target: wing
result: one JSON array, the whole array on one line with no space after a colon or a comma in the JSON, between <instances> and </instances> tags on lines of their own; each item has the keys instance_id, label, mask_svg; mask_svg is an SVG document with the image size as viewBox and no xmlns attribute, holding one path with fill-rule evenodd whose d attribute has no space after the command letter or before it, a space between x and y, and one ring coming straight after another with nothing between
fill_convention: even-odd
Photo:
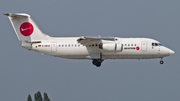
<instances>
[{"instance_id":1,"label":"wing","mask_svg":"<svg viewBox=\"0 0 180 101\"><path fill-rule=\"evenodd\" d=\"M99 44L103 41L101 40L114 41L115 39L115 37L88 37L82 36L84 37L79 37L81 38L77 39L78 43L80 43L84 45L95 44Z\"/></svg>"}]
</instances>

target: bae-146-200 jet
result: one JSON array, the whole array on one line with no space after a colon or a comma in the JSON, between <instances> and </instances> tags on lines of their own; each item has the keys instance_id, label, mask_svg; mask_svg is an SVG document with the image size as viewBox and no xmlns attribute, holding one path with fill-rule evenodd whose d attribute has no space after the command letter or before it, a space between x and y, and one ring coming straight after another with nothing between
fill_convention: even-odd
<instances>
[{"instance_id":1,"label":"bae-146-200 jet","mask_svg":"<svg viewBox=\"0 0 180 101\"><path fill-rule=\"evenodd\" d=\"M100 67L102 62L107 59L146 59L161 58L160 63L161 64L165 63L161 60L165 57L173 55L175 52L167 47L163 46L157 41L153 39L147 38L130 38L108 37L90 37L86 36L76 37L50 37L50 36L43 33L32 19L30 15L22 13L13 14L9 13L3 14L7 16L8 16L9 19L21 44L26 49L34 51L53 56L58 57L70 59L87 59L92 60L93 65Z\"/></svg>"}]
</instances>

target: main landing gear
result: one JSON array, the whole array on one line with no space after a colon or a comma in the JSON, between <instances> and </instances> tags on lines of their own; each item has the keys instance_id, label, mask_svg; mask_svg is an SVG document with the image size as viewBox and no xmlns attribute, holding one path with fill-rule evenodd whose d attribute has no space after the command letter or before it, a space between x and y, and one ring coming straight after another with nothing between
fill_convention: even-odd
<instances>
[{"instance_id":1,"label":"main landing gear","mask_svg":"<svg viewBox=\"0 0 180 101\"><path fill-rule=\"evenodd\" d=\"M92 64L98 67L100 67L102 62L102 60L98 59L93 59Z\"/></svg>"},{"instance_id":2,"label":"main landing gear","mask_svg":"<svg viewBox=\"0 0 180 101\"><path fill-rule=\"evenodd\" d=\"M161 57L160 64L163 64L164 62L162 59Z\"/></svg>"}]
</instances>

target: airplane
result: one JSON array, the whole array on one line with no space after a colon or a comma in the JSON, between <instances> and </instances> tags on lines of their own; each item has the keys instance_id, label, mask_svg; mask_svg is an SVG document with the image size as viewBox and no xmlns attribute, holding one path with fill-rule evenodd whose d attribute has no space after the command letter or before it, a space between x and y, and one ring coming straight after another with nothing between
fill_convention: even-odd
<instances>
[{"instance_id":1,"label":"airplane","mask_svg":"<svg viewBox=\"0 0 180 101\"><path fill-rule=\"evenodd\" d=\"M85 59L92 60L92 64L98 67L100 67L102 62L105 60L110 59L149 59L160 58L160 64L164 64L163 58L174 54L176 53L172 50L164 46L159 42L153 39L147 38L131 38L109 37L100 37L102 36L96 37L85 36L75 37L52 37L42 32L33 20L30 15L23 13L14 13L16 14L9 13L3 14L7 16L8 16L9 19L21 44L21 46L29 50L39 52L43 55L45 54L57 57L65 58L70 59Z\"/></svg>"}]
</instances>

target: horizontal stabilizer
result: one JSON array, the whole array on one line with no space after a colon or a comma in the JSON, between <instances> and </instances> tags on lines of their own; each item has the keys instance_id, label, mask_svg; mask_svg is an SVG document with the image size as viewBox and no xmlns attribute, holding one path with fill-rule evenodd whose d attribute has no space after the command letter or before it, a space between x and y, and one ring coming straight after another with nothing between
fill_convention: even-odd
<instances>
[{"instance_id":1,"label":"horizontal stabilizer","mask_svg":"<svg viewBox=\"0 0 180 101\"><path fill-rule=\"evenodd\" d=\"M5 13L4 15L12 17L30 17L30 15L22 13L18 13L14 14L10 13Z\"/></svg>"}]
</instances>

